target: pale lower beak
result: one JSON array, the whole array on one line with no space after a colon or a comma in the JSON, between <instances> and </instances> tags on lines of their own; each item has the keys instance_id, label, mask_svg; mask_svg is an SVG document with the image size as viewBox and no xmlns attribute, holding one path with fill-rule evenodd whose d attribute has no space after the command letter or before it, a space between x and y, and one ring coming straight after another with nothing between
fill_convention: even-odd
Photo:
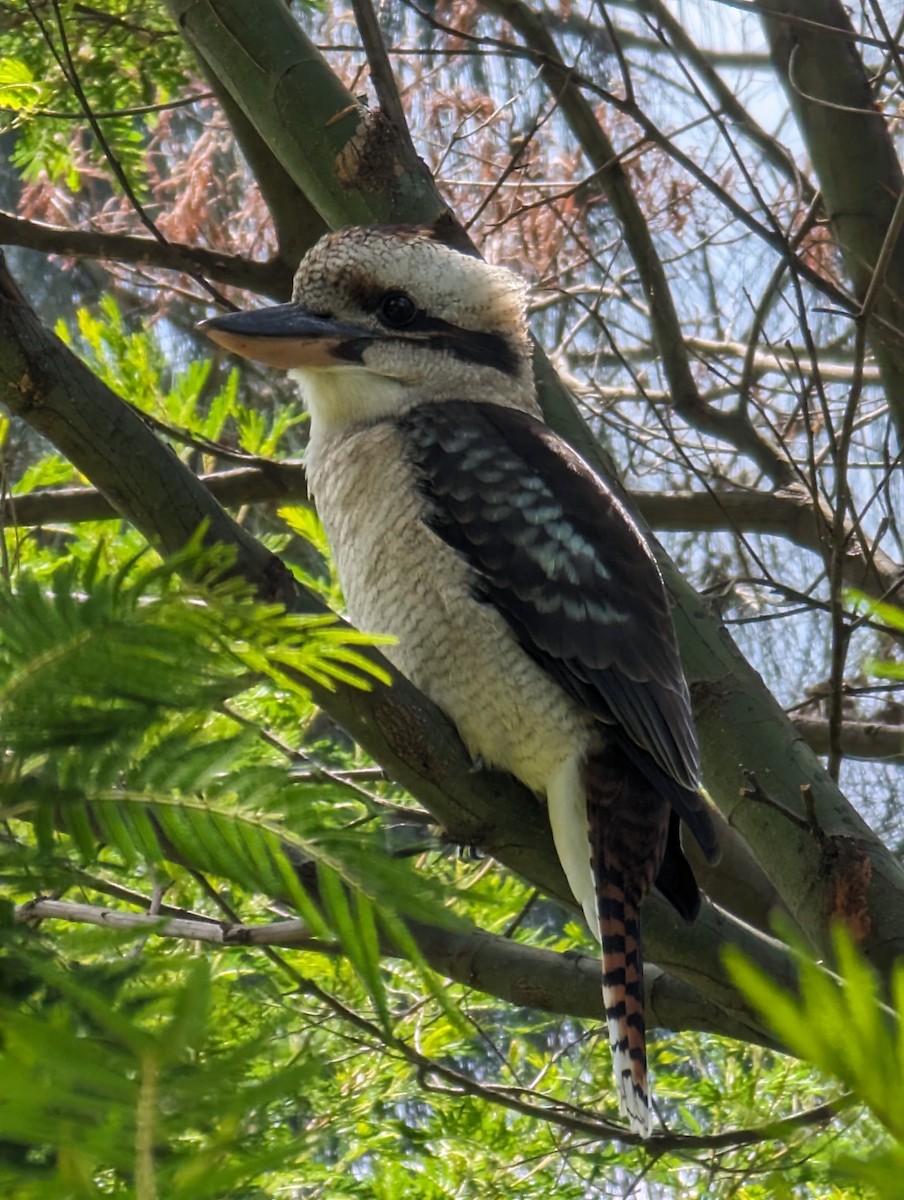
<instances>
[{"instance_id":1,"label":"pale lower beak","mask_svg":"<svg viewBox=\"0 0 904 1200\"><path fill-rule=\"evenodd\" d=\"M363 342L372 341L376 335L355 325L310 313L299 305L290 303L263 309L233 313L208 319L198 324L197 328L217 344L243 357L285 370L300 367L331 366L358 356Z\"/></svg>"}]
</instances>

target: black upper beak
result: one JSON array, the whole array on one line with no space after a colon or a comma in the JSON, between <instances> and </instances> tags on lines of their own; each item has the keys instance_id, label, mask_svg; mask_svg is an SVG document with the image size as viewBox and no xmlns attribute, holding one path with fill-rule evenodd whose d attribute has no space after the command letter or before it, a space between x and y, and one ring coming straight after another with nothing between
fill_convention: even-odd
<instances>
[{"instance_id":1,"label":"black upper beak","mask_svg":"<svg viewBox=\"0 0 904 1200\"><path fill-rule=\"evenodd\" d=\"M196 327L219 345L246 358L284 369L309 366L329 366L349 359L348 350L352 342L359 347L362 340L371 340L377 335L358 326L311 313L295 302L263 309L234 313L207 319Z\"/></svg>"}]
</instances>

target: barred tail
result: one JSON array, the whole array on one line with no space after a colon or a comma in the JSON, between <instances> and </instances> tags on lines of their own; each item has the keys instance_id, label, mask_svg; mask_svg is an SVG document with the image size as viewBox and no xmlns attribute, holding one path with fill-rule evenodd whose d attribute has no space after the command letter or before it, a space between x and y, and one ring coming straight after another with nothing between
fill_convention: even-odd
<instances>
[{"instance_id":1,"label":"barred tail","mask_svg":"<svg viewBox=\"0 0 904 1200\"><path fill-rule=\"evenodd\" d=\"M602 951L603 991L619 1106L634 1132L645 1138L651 1134L652 1122L645 1035L642 944L639 906L657 876L666 852L670 825L669 804L616 746L609 746L589 758L584 768L591 865Z\"/></svg>"},{"instance_id":2,"label":"barred tail","mask_svg":"<svg viewBox=\"0 0 904 1200\"><path fill-rule=\"evenodd\" d=\"M602 988L620 1110L627 1118L633 1132L647 1138L653 1129L648 1079L645 1034L641 932L638 905L626 896L624 874L604 851L597 865L597 899L602 948L603 983Z\"/></svg>"}]
</instances>

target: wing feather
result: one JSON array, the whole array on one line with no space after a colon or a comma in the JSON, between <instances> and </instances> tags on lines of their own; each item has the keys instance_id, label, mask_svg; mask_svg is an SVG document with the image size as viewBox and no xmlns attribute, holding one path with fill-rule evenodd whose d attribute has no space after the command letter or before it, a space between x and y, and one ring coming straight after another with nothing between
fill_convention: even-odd
<instances>
[{"instance_id":1,"label":"wing feather","mask_svg":"<svg viewBox=\"0 0 904 1200\"><path fill-rule=\"evenodd\" d=\"M398 421L430 507L430 524L445 541L465 557L473 569L475 595L499 609L525 649L572 695L588 708L633 761L668 797L678 814L687 821L708 857L716 853L715 834L700 792L698 749L687 687L679 659L666 589L651 551L630 515L603 480L550 428L530 415L495 404L456 401L413 408Z\"/></svg>"}]
</instances>

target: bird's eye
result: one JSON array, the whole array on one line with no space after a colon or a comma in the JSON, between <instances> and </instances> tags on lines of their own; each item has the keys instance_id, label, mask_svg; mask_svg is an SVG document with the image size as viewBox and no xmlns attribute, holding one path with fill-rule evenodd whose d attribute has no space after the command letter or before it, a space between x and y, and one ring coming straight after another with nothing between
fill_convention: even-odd
<instances>
[{"instance_id":1,"label":"bird's eye","mask_svg":"<svg viewBox=\"0 0 904 1200\"><path fill-rule=\"evenodd\" d=\"M382 297L376 311L378 318L385 324L395 328L402 328L412 323L418 312L417 306L412 298L403 292L389 292Z\"/></svg>"}]
</instances>

